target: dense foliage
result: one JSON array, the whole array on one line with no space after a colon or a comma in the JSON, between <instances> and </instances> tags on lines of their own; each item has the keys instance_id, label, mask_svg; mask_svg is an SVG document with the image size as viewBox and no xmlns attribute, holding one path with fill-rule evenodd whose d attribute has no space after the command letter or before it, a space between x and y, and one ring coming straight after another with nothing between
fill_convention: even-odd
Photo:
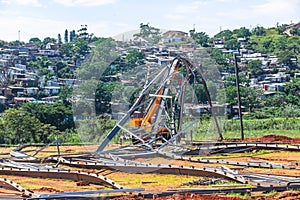
<instances>
[{"instance_id":1,"label":"dense foliage","mask_svg":"<svg viewBox=\"0 0 300 200\"><path fill-rule=\"evenodd\" d=\"M73 31L65 30L63 43L60 33L58 37L59 50L63 59L54 60L47 57L38 58L29 62L29 67L38 71L38 76L43 77L45 86L52 77L63 78L77 78L81 81L76 89L68 85L62 86L59 96L62 101L51 104L25 103L19 108L9 108L1 103L1 111L7 109L0 118L0 143L15 144L34 142L41 142L48 143L59 137L72 142L84 141L97 142L116 124L108 117L112 114L111 101L121 103L128 102L133 103L140 89L133 87L126 87L120 83L120 76L131 70L136 69L132 74L138 76L138 66L143 65L145 57L142 52L135 50L129 50L123 58L117 53L117 44L112 38L96 38L87 33L86 25L82 25L78 35ZM299 71L299 66L293 60L300 60L300 28L294 28L290 29L290 36L283 34L287 25L278 25L277 27L268 29L258 26L251 30L244 27L233 30L223 30L211 38L204 32L190 31L191 40L202 47L212 47L214 39L223 40L225 51L215 48L205 48L217 65L220 72L225 73L226 77L218 89L212 80L207 80L209 88L212 92L212 100L222 104L226 104L231 107L237 105L236 90L233 57L232 51L243 48L253 52L277 56L279 65L287 68L287 72L291 75L291 81L286 82L284 90L279 91L272 97L263 97L263 91L249 86L250 78L255 77L264 77L267 73L262 67L262 60L253 60L239 63L240 73L239 77L240 81L242 104L249 114L245 115L245 129L253 130L270 129L289 129L294 130L299 129L300 105L300 79L293 79L293 75ZM134 35L138 39L142 38L156 45L161 39L161 33L159 29L146 24L140 23L140 32ZM192 86L199 103L206 103L207 99L202 83ZM55 38L47 37L42 40L38 38L31 38L30 41L38 47L44 47L48 43L56 42ZM225 131L233 131L238 129L238 121L230 121L225 124ZM24 44L19 40L8 43L1 41L0 46L7 44L17 46ZM38 77L31 85L37 87ZM44 97L48 94L39 93L37 97ZM271 69L268 73L278 72L278 69ZM74 117L80 118L76 121L77 131L75 128ZM244 46L238 40L248 41ZM75 102L70 103L75 98ZM87 118L91 120L81 120Z\"/></svg>"}]
</instances>

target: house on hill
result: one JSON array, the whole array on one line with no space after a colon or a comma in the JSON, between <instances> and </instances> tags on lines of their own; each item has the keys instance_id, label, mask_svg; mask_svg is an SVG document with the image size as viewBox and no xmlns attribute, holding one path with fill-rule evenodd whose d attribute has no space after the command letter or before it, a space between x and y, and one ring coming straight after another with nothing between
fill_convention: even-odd
<instances>
[{"instance_id":1,"label":"house on hill","mask_svg":"<svg viewBox=\"0 0 300 200\"><path fill-rule=\"evenodd\" d=\"M300 28L300 21L299 23L293 24L290 25L285 28L284 33L288 35L288 36L292 36L293 35L289 32L293 29L292 28L296 27L294 28Z\"/></svg>"},{"instance_id":2,"label":"house on hill","mask_svg":"<svg viewBox=\"0 0 300 200\"><path fill-rule=\"evenodd\" d=\"M164 33L163 34L163 40L162 38L163 43L169 43L176 42L180 42L185 40L185 37L189 36L188 35L188 33L181 31L177 31L171 30L169 31L168 31Z\"/></svg>"}]
</instances>

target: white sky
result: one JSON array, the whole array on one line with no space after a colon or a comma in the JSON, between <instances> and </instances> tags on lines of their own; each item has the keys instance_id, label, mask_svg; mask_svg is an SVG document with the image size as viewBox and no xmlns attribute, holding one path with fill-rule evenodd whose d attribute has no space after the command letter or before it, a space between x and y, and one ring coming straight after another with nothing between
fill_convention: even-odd
<instances>
[{"instance_id":1,"label":"white sky","mask_svg":"<svg viewBox=\"0 0 300 200\"><path fill-rule=\"evenodd\" d=\"M88 32L100 37L107 37L116 35L139 28L139 23L150 23L151 26L169 30L179 30L187 32L195 26L197 32L203 31L212 36L218 33L222 29L234 29L244 26L251 29L258 25L266 27L275 27L277 22L280 24L300 21L300 0L253 0L249 1L245 0L0 0L0 40L11 41L18 39L18 31L20 31L20 39L26 42L33 37L39 37L41 40L48 36L56 38L59 32L63 39L65 29L72 30L78 30L82 24L88 25Z\"/></svg>"}]
</instances>

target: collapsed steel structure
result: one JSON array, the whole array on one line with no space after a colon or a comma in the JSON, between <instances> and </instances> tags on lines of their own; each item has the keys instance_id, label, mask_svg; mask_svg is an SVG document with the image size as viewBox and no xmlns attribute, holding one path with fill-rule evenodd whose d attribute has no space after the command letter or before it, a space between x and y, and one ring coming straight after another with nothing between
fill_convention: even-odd
<instances>
[{"instance_id":1,"label":"collapsed steel structure","mask_svg":"<svg viewBox=\"0 0 300 200\"><path fill-rule=\"evenodd\" d=\"M162 146L178 141L180 137L185 131L182 126L183 112L186 88L192 79L199 83L203 84L208 102L212 111L211 114L215 121L219 136L219 139L223 139L220 127L216 116L213 110L213 106L204 76L199 66L195 66L188 60L182 57L176 57L169 66L166 66L155 78L145 85L138 98L129 110L104 139L102 143L98 148L96 152L99 153L103 150L117 133L122 130L131 135L133 139L141 143L147 148L152 149L158 140L162 140L166 143ZM182 83L176 93L171 93L170 88L172 82L181 69L184 75ZM135 132L131 131L124 127L125 123L133 118L136 118L132 123L138 128ZM141 115L138 117L133 117L136 111L141 111ZM157 83L158 85L154 94L150 94ZM162 118L164 114L166 118Z\"/></svg>"},{"instance_id":2,"label":"collapsed steel structure","mask_svg":"<svg viewBox=\"0 0 300 200\"><path fill-rule=\"evenodd\" d=\"M230 188L203 189L191 188L172 188L172 191L166 191L156 194L162 196L183 192L206 193L224 193L233 191L237 192L250 191L268 191L275 190L281 191L291 189L300 189L300 177L295 176L275 175L271 173L257 173L251 172L250 168L273 169L299 170L298 163L283 164L263 162L242 162L213 159L198 159L191 156L179 156L173 153L160 150L156 151L156 154L173 159L210 164L202 167L166 164L157 164L137 161L133 158L129 159L121 151L119 155L114 154L104 153L96 157L92 154L85 153L76 155L72 154L53 155L45 158L33 158L20 148L15 148L11 153L12 157L3 158L0 164L0 175L35 177L81 181L108 186L113 189L107 190L98 190L78 192L73 192L46 194L40 194L33 192L6 178L0 179L0 186L10 189L14 189L22 193L22 196L31 199L50 199L99 198L99 195L104 193L127 192L137 192L146 197L151 196L141 188L127 188L115 182L107 177L108 174L120 171L134 174L147 173L164 174L185 175L199 177L212 177L232 180L245 185L241 188L234 185ZM244 146L250 145L256 149L267 149L291 151L300 151L300 145L291 145L268 143L237 143L228 145L218 145L209 150L211 154L215 154L215 149L218 148L230 152L233 146L241 148ZM98 170L98 172L94 173L57 167L58 165L67 166L78 169L89 169ZM229 166L240 166L243 172L236 169L230 169ZM222 165L217 167L210 166L214 164ZM246 187L249 183L253 187ZM48 164L39 164L43 161ZM138 158L142 154L136 154ZM245 168L250 170L245 172ZM55 165L48 165L52 163Z\"/></svg>"},{"instance_id":3,"label":"collapsed steel structure","mask_svg":"<svg viewBox=\"0 0 300 200\"><path fill-rule=\"evenodd\" d=\"M24 150L27 146L23 145L13 149L9 154L2 154L0 165L0 175L36 177L82 181L106 186L112 188L108 190L98 190L78 192L66 192L50 194L37 194L6 178L0 179L0 186L17 190L25 197L29 199L54 199L97 198L103 193L128 192L138 192L146 198L154 194L145 193L143 188L127 188L108 178L107 175L119 171L131 173L148 173L165 174L186 175L198 177L217 177L235 181L244 185L246 187L238 188L233 185L229 188L204 189L178 188L156 194L162 196L183 192L206 193L225 193L233 191L240 192L300 189L300 178L293 176L285 176L266 173L262 174L246 171L233 170L227 166L237 166L243 169L259 168L266 169L275 169L298 170L298 162L286 164L274 163L262 161L244 162L220 159L196 158L191 155L204 156L224 152L228 153L262 149L267 149L293 151L300 151L300 145L291 145L276 143L233 143L228 144L223 142L213 144L200 142L190 146L180 144L180 137L194 122L184 127L182 123L185 92L188 85L194 80L203 84L214 121L218 131L219 139L222 139L221 129L217 120L203 74L200 67L192 65L190 61L181 57L176 57L170 66L165 67L155 78L146 84L134 104L124 116L108 134L95 152L88 152L77 154L71 154L60 152L58 147L58 153L42 158L36 156L45 150L49 145L43 146L30 155ZM164 164L158 164L137 161L136 158L150 157L158 156L170 159L204 164L204 167ZM132 137L132 144L112 149L106 149L107 145L120 130L124 131ZM184 79L175 92L171 92L171 85L180 70ZM76 169L90 169L97 170L96 174ZM57 166L71 166L73 170ZM134 127L129 131L131 123ZM218 163L217 167L210 166Z\"/></svg>"}]
</instances>

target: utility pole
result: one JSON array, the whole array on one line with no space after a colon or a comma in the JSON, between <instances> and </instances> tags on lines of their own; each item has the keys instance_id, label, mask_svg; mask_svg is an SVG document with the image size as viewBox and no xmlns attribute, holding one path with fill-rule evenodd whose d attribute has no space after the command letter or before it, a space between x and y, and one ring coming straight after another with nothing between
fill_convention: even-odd
<instances>
[{"instance_id":1,"label":"utility pole","mask_svg":"<svg viewBox=\"0 0 300 200\"><path fill-rule=\"evenodd\" d=\"M18 40L20 43L20 30L18 30Z\"/></svg>"},{"instance_id":2,"label":"utility pole","mask_svg":"<svg viewBox=\"0 0 300 200\"><path fill-rule=\"evenodd\" d=\"M235 52L234 54L234 58L235 68L236 82L237 92L238 104L238 108L240 124L241 136L241 140L244 140L244 136L243 123L242 117L241 102L240 92L239 77L239 70L237 62L237 56Z\"/></svg>"}]
</instances>

